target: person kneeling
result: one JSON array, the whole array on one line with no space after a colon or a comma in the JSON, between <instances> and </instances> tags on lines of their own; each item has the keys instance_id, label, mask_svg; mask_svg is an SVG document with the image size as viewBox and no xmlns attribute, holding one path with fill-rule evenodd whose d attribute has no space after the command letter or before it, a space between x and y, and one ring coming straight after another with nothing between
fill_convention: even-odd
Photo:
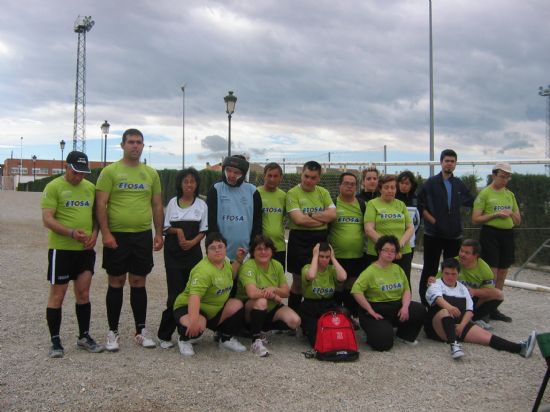
<instances>
[{"instance_id":1,"label":"person kneeling","mask_svg":"<svg viewBox=\"0 0 550 412\"><path fill-rule=\"evenodd\" d=\"M242 248L238 248L236 261L231 265L226 257L226 240L220 233L212 232L206 236L205 245L207 255L191 270L189 280L184 291L176 299L174 305L174 315L180 336L178 341L180 353L185 356L194 356L193 344L197 342L206 328L220 332L219 348L237 352L243 352L247 350L233 335L242 327L244 315L243 304L240 300L228 297L233 286L233 281L243 261L246 251Z\"/></svg>"},{"instance_id":2,"label":"person kneeling","mask_svg":"<svg viewBox=\"0 0 550 412\"><path fill-rule=\"evenodd\" d=\"M272 240L262 235L258 235L253 240L250 251L251 259L244 263L239 272L239 282L236 297L244 302L245 312L245 319L249 326L252 334L252 343L251 350L254 354L264 357L269 355L269 351L264 346L267 342L263 332L274 329L288 328L295 331L300 325L300 318L297 313L282 303L282 299L287 298L290 290L286 278L283 267L277 260L273 259L275 252L275 247Z\"/></svg>"},{"instance_id":3,"label":"person kneeling","mask_svg":"<svg viewBox=\"0 0 550 412\"><path fill-rule=\"evenodd\" d=\"M479 344L492 347L497 350L504 350L512 353L516 353L526 358L530 357L534 348L536 340L536 331L532 331L525 342L515 343L494 335L472 322L473 312L473 302L467 287L458 281L460 266L457 260L452 257L443 261L441 268L441 277L431 284L426 293L426 299L430 306L425 327L426 334L429 338L446 342L450 345L451 354L454 359L458 359L465 355L459 341Z\"/></svg>"},{"instance_id":4,"label":"person kneeling","mask_svg":"<svg viewBox=\"0 0 550 412\"><path fill-rule=\"evenodd\" d=\"M411 301L410 285L402 268L393 262L399 253L400 244L397 238L391 235L380 236L374 246L379 258L360 274L351 291L360 307L359 321L361 326L367 334L367 342L375 351L384 351L389 350L393 347L394 337L393 327L397 327L396 336L404 343L411 345L417 345L416 338L421 330L426 313L423 305L417 302Z\"/></svg>"}]
</instances>

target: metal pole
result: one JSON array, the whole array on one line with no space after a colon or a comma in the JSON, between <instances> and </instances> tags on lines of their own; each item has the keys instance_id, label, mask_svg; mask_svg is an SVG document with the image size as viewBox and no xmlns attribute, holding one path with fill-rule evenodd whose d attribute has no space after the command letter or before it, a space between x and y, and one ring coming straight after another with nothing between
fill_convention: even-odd
<instances>
[{"instance_id":1,"label":"metal pole","mask_svg":"<svg viewBox=\"0 0 550 412\"><path fill-rule=\"evenodd\" d=\"M228 155L230 158L231 154L231 118L232 118L231 114L228 114Z\"/></svg>"},{"instance_id":2,"label":"metal pole","mask_svg":"<svg viewBox=\"0 0 550 412\"><path fill-rule=\"evenodd\" d=\"M63 154L64 150L62 147L61 152L61 174L63 174L64 170L64 165L63 161L64 163Z\"/></svg>"},{"instance_id":3,"label":"metal pole","mask_svg":"<svg viewBox=\"0 0 550 412\"><path fill-rule=\"evenodd\" d=\"M105 132L104 137L104 146L103 163L103 167L107 166L106 165L107 146L107 135Z\"/></svg>"},{"instance_id":4,"label":"metal pole","mask_svg":"<svg viewBox=\"0 0 550 412\"><path fill-rule=\"evenodd\" d=\"M22 174L23 166L23 137L21 137L20 140L20 168L19 179L19 183L21 183Z\"/></svg>"},{"instance_id":5,"label":"metal pole","mask_svg":"<svg viewBox=\"0 0 550 412\"><path fill-rule=\"evenodd\" d=\"M434 119L433 84L433 56L432 33L432 4L431 0L429 0L429 60L430 82L430 161L434 161ZM430 176L434 176L434 166L430 164Z\"/></svg>"},{"instance_id":6,"label":"metal pole","mask_svg":"<svg viewBox=\"0 0 550 412\"><path fill-rule=\"evenodd\" d=\"M185 167L185 91L186 83L184 83L182 87L181 86L183 96L182 97L182 148L182 169L186 168Z\"/></svg>"},{"instance_id":7,"label":"metal pole","mask_svg":"<svg viewBox=\"0 0 550 412\"><path fill-rule=\"evenodd\" d=\"M387 145L385 145L383 146L384 152L384 161L386 164L387 160ZM385 163L384 168L384 174L387 174L387 166Z\"/></svg>"}]
</instances>

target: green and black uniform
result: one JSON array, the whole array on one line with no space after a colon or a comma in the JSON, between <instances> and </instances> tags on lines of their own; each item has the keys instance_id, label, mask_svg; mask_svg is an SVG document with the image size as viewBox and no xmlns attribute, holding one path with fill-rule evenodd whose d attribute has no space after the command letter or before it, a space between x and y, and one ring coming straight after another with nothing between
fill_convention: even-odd
<instances>
[{"instance_id":1,"label":"green and black uniform","mask_svg":"<svg viewBox=\"0 0 550 412\"><path fill-rule=\"evenodd\" d=\"M267 190L262 186L256 188L260 195L262 202L262 234L271 239L274 243L276 251L274 258L285 267L286 249L284 219L286 212L286 193L282 190L278 188L272 192Z\"/></svg>"}]
</instances>

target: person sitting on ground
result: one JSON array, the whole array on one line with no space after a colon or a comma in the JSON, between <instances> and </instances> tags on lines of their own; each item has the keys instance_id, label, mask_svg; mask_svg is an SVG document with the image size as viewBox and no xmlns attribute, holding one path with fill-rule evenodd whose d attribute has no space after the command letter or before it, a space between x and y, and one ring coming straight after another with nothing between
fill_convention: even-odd
<instances>
[{"instance_id":1,"label":"person sitting on ground","mask_svg":"<svg viewBox=\"0 0 550 412\"><path fill-rule=\"evenodd\" d=\"M400 249L399 239L392 235L380 236L374 246L379 258L360 274L351 291L360 307L359 321L367 336L367 342L375 351L387 351L393 347L394 339L394 327L397 327L396 336L404 343L414 345L418 343L416 339L422 327L426 313L423 305L417 302L411 301L410 285L402 268L393 262Z\"/></svg>"},{"instance_id":2,"label":"person sitting on ground","mask_svg":"<svg viewBox=\"0 0 550 412\"><path fill-rule=\"evenodd\" d=\"M346 280L347 274L335 257L332 246L327 242L320 242L313 247L311 263L304 266L302 270L302 283L304 299L300 307L300 314L302 321L302 329L311 346L314 347L317 333L317 321L323 314L330 310L340 310L334 299L334 294L338 282L342 283Z\"/></svg>"},{"instance_id":3,"label":"person sitting on ground","mask_svg":"<svg viewBox=\"0 0 550 412\"><path fill-rule=\"evenodd\" d=\"M460 247L458 259L460 266L458 281L465 285L469 291L474 303L474 308L473 321L483 328L489 330L493 328L489 323L489 314L495 310L503 301L504 297L503 292L499 289L495 288L493 273L489 266L484 260L480 258L481 248L480 243L474 239L465 239ZM429 283L433 282L436 279L430 278ZM441 273L438 273L437 277L441 277Z\"/></svg>"},{"instance_id":4,"label":"person sitting on ground","mask_svg":"<svg viewBox=\"0 0 550 412\"><path fill-rule=\"evenodd\" d=\"M426 293L426 299L429 304L428 317L425 324L425 332L428 337L435 340L443 341L450 345L451 355L454 359L458 359L465 355L460 342L474 343L492 347L497 350L504 350L512 353L516 353L526 358L531 356L536 340L536 331L531 332L525 342L515 343L494 335L475 324L471 320L473 316L473 301L467 288L458 281L460 264L453 258L447 258L441 265L441 277L431 284Z\"/></svg>"},{"instance_id":5,"label":"person sitting on ground","mask_svg":"<svg viewBox=\"0 0 550 412\"><path fill-rule=\"evenodd\" d=\"M227 241L219 232L211 232L206 236L205 245L207 255L190 271L189 280L183 292L177 296L174 305L174 315L180 336L178 342L180 353L184 356L193 356L195 353L192 345L197 342L206 328L220 332L219 348L236 352L243 352L247 350L233 335L242 328L244 319L244 311L243 304L239 299L229 298L233 283L247 251L243 248L237 248L236 258L231 265L226 255Z\"/></svg>"},{"instance_id":6,"label":"person sitting on ground","mask_svg":"<svg viewBox=\"0 0 550 412\"><path fill-rule=\"evenodd\" d=\"M253 240L250 251L251 258L244 263L239 272L239 280L236 297L244 302L245 312L245 321L249 325L252 336L251 352L262 357L268 356L269 352L264 346L263 331L286 328L296 330L300 325L300 316L290 308L282 303L283 299L289 296L289 288L282 264L275 259L276 248L272 240L266 236L258 235Z\"/></svg>"}]
</instances>

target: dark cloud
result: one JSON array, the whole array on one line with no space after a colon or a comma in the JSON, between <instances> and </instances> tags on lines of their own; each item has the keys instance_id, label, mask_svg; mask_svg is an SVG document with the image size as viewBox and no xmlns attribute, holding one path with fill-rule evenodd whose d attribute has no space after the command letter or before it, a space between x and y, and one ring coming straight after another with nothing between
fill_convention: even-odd
<instances>
[{"instance_id":1,"label":"dark cloud","mask_svg":"<svg viewBox=\"0 0 550 412\"><path fill-rule=\"evenodd\" d=\"M505 141L511 141L498 150L498 153L503 154L509 151L516 149L525 149L530 148L535 146L532 142L533 139L527 135L515 132L511 133L505 133L504 138Z\"/></svg>"},{"instance_id":2,"label":"dark cloud","mask_svg":"<svg viewBox=\"0 0 550 412\"><path fill-rule=\"evenodd\" d=\"M228 143L227 139L222 137L218 135L207 136L201 140L201 146L206 149L212 152L219 152L227 149Z\"/></svg>"}]
</instances>

